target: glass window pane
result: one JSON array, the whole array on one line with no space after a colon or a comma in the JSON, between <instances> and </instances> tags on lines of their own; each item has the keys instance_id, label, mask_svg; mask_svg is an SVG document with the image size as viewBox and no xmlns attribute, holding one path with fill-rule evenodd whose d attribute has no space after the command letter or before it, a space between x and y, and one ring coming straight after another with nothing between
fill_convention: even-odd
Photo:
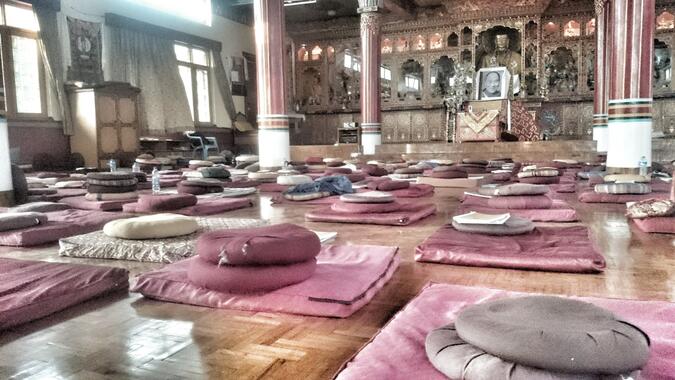
<instances>
[{"instance_id":1,"label":"glass window pane","mask_svg":"<svg viewBox=\"0 0 675 380\"><path fill-rule=\"evenodd\" d=\"M34 39L16 36L12 36L12 44L13 64L17 109L17 113L41 113L42 109L40 91L40 83L38 63L38 52L37 41Z\"/></svg>"},{"instance_id":2,"label":"glass window pane","mask_svg":"<svg viewBox=\"0 0 675 380\"><path fill-rule=\"evenodd\" d=\"M208 64L207 54L206 51L199 49L193 48L192 51L192 62L196 64L207 66Z\"/></svg>"},{"instance_id":3,"label":"glass window pane","mask_svg":"<svg viewBox=\"0 0 675 380\"><path fill-rule=\"evenodd\" d=\"M185 66L179 65L179 72L184 85L188 101L190 107L191 115L194 119L194 110L193 101L194 103L192 88L192 82L191 69Z\"/></svg>"},{"instance_id":4,"label":"glass window pane","mask_svg":"<svg viewBox=\"0 0 675 380\"><path fill-rule=\"evenodd\" d=\"M210 108L209 87L209 81L208 72L205 70L196 70L197 91L198 109L197 111L198 115L198 121L203 122L211 122Z\"/></svg>"},{"instance_id":5,"label":"glass window pane","mask_svg":"<svg viewBox=\"0 0 675 380\"><path fill-rule=\"evenodd\" d=\"M5 7L6 24L9 26L35 31L39 30L38 23L31 8L19 7L7 4Z\"/></svg>"},{"instance_id":6,"label":"glass window pane","mask_svg":"<svg viewBox=\"0 0 675 380\"><path fill-rule=\"evenodd\" d=\"M190 59L189 48L186 46L178 44L175 44L174 47L175 54L178 61L189 62L190 62Z\"/></svg>"}]
</instances>

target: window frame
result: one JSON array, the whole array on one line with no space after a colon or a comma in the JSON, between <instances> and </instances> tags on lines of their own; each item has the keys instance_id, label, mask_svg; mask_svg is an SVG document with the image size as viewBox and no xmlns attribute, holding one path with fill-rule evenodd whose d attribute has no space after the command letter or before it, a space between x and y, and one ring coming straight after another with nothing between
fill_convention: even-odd
<instances>
[{"instance_id":1,"label":"window frame","mask_svg":"<svg viewBox=\"0 0 675 380\"><path fill-rule=\"evenodd\" d=\"M32 6L28 4L9 0L0 0L0 7L2 8L0 22L0 41L2 60L2 69L5 97L6 119L11 120L31 121L32 120L41 121L48 120L46 76L43 59L42 55L39 50L39 37L38 32L14 27L6 25L5 20L5 5L8 5L30 9L32 10ZM40 94L41 112L37 113L19 113L17 110L17 104L14 73L14 61L12 49L12 36L28 38L36 40L38 47L37 58L39 90Z\"/></svg>"},{"instance_id":2,"label":"window frame","mask_svg":"<svg viewBox=\"0 0 675 380\"><path fill-rule=\"evenodd\" d=\"M174 46L179 45L188 48L190 62L179 60L176 55L177 68L186 67L190 69L192 85L192 92L191 94L193 102L192 116L195 127L212 127L216 125L214 119L214 98L213 94L212 55L213 53L210 48L205 47L180 41L174 41ZM209 99L208 106L210 121L203 121L199 120L199 100L197 88L197 70L205 70L208 78L208 90ZM203 50L206 54L207 64L205 65L194 63L192 53L193 49Z\"/></svg>"}]
</instances>

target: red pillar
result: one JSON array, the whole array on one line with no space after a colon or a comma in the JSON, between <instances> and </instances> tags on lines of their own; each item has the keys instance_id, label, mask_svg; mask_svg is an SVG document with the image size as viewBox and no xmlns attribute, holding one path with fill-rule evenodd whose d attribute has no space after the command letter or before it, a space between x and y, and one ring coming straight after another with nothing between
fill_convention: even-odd
<instances>
[{"instance_id":1,"label":"red pillar","mask_svg":"<svg viewBox=\"0 0 675 380\"><path fill-rule=\"evenodd\" d=\"M261 168L280 168L284 162L290 160L289 127L286 105L284 58L284 46L285 28L283 0L254 0L254 28L255 32L257 77L258 88L257 93L258 114L257 118L258 126L258 137L259 159Z\"/></svg>"},{"instance_id":2,"label":"red pillar","mask_svg":"<svg viewBox=\"0 0 675 380\"><path fill-rule=\"evenodd\" d=\"M361 38L361 113L362 117L361 130L361 142L364 154L375 154L375 146L381 145L381 118L380 95L380 23L381 16L379 12L381 8L381 1L375 0L359 0L359 12L361 16L360 32Z\"/></svg>"},{"instance_id":3,"label":"red pillar","mask_svg":"<svg viewBox=\"0 0 675 380\"><path fill-rule=\"evenodd\" d=\"M651 166L652 105L653 101L652 82L654 45L655 9L655 0L613 0L611 8L611 28L612 32L611 45L608 117L608 129L609 135L607 159L608 172L630 172L636 170L643 156Z\"/></svg>"},{"instance_id":4,"label":"red pillar","mask_svg":"<svg viewBox=\"0 0 675 380\"><path fill-rule=\"evenodd\" d=\"M609 76L608 57L611 52L610 46L611 34L609 19L611 10L611 4L606 0L595 0L596 28L595 70L594 77L595 81L594 104L593 127L593 139L597 142L597 152L607 152L608 136L608 115L607 111L609 94L607 83Z\"/></svg>"}]
</instances>

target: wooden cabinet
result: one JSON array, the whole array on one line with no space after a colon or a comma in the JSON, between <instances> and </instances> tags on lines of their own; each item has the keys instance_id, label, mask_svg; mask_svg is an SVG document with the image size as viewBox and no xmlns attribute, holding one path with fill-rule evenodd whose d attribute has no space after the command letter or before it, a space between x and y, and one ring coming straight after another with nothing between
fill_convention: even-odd
<instances>
[{"instance_id":1,"label":"wooden cabinet","mask_svg":"<svg viewBox=\"0 0 675 380\"><path fill-rule=\"evenodd\" d=\"M140 125L138 100L140 90L125 83L105 83L100 85L72 89L69 94L73 118L74 130L71 139L71 152L83 154L86 166L105 168L109 159L114 158L118 160L120 166L130 166L138 153L138 134Z\"/></svg>"}]
</instances>

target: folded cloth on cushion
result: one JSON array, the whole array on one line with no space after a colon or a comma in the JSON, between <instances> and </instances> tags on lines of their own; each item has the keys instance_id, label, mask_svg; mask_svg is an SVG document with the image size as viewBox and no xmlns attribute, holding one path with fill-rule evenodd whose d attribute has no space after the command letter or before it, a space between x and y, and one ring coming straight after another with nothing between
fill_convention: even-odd
<instances>
[{"instance_id":1,"label":"folded cloth on cushion","mask_svg":"<svg viewBox=\"0 0 675 380\"><path fill-rule=\"evenodd\" d=\"M368 303L390 279L398 266L399 260L396 247L362 246L351 245L347 246L323 246L317 260L316 273L305 281L278 290L260 294L243 295L212 291L192 284L187 277L187 269L194 258L166 266L160 270L141 274L132 291L139 292L147 297L165 301L216 308L266 312L277 312L326 317L347 317Z\"/></svg>"},{"instance_id":2,"label":"folded cloth on cushion","mask_svg":"<svg viewBox=\"0 0 675 380\"><path fill-rule=\"evenodd\" d=\"M124 172L94 172L90 173L87 173L87 180L102 181L115 181L132 180L136 180L136 176L132 173Z\"/></svg>"},{"instance_id":3,"label":"folded cloth on cushion","mask_svg":"<svg viewBox=\"0 0 675 380\"><path fill-rule=\"evenodd\" d=\"M548 370L573 374L592 374L617 375L638 370L647 363L649 356L649 337L642 330L616 317L612 312L588 303L561 297L545 296L532 296L492 301L470 306L457 315L455 325L457 333L462 340L490 354L515 363Z\"/></svg>"},{"instance_id":4,"label":"folded cloth on cushion","mask_svg":"<svg viewBox=\"0 0 675 380\"><path fill-rule=\"evenodd\" d=\"M444 170L440 171L432 170L430 177L435 178L451 179L458 178L468 178L468 174L466 171L458 170Z\"/></svg>"},{"instance_id":5,"label":"folded cloth on cushion","mask_svg":"<svg viewBox=\"0 0 675 380\"><path fill-rule=\"evenodd\" d=\"M531 232L535 227L531 220L512 215L504 224L471 224L459 223L452 219L452 226L457 230L462 232L492 235L517 235Z\"/></svg>"},{"instance_id":6,"label":"folded cloth on cushion","mask_svg":"<svg viewBox=\"0 0 675 380\"><path fill-rule=\"evenodd\" d=\"M432 215L436 212L436 206L432 204L410 203L403 203L397 211L386 213L345 213L332 210L331 207L321 208L309 211L305 215L306 220L316 222L347 223L400 226L406 226L412 224Z\"/></svg>"},{"instance_id":7,"label":"folded cloth on cushion","mask_svg":"<svg viewBox=\"0 0 675 380\"><path fill-rule=\"evenodd\" d=\"M128 270L120 268L113 268L95 265L82 265L67 263L50 263L38 261L18 260L2 258L0 262L0 273L2 273L2 282L0 286L0 330L2 330L39 319L90 299L115 291L126 291L128 287Z\"/></svg>"},{"instance_id":8,"label":"folded cloth on cushion","mask_svg":"<svg viewBox=\"0 0 675 380\"><path fill-rule=\"evenodd\" d=\"M549 192L550 188L544 185L531 184L517 183L504 185L484 185L478 188L478 193L483 195L492 196L515 196L538 195L543 195Z\"/></svg>"},{"instance_id":9,"label":"folded cloth on cushion","mask_svg":"<svg viewBox=\"0 0 675 380\"><path fill-rule=\"evenodd\" d=\"M633 219L640 219L652 217L666 217L675 215L675 202L670 200L660 199L648 199L650 200L639 201L628 206L627 209L626 216Z\"/></svg>"},{"instance_id":10,"label":"folded cloth on cushion","mask_svg":"<svg viewBox=\"0 0 675 380\"><path fill-rule=\"evenodd\" d=\"M596 193L611 194L648 194L652 192L652 188L649 184L641 183L605 183L595 185L594 190Z\"/></svg>"},{"instance_id":11,"label":"folded cloth on cushion","mask_svg":"<svg viewBox=\"0 0 675 380\"><path fill-rule=\"evenodd\" d=\"M459 231L450 226L443 226L415 249L415 260L423 262L435 262L444 264L503 268L586 273L601 272L605 267L605 260L597 251L591 242L587 227L536 227L531 233L509 236L496 236L484 235L479 238L474 234Z\"/></svg>"},{"instance_id":12,"label":"folded cloth on cushion","mask_svg":"<svg viewBox=\"0 0 675 380\"><path fill-rule=\"evenodd\" d=\"M505 378L505 374L508 374L508 379L513 380L545 379L552 380L596 380L600 378L605 379L638 379L640 371L634 371L617 375L601 375L593 373L573 374L559 372L527 366L502 359L464 341L457 332L455 324L452 323L431 331L427 336L425 342L426 351L429 362L441 373L451 379L498 379Z\"/></svg>"},{"instance_id":13,"label":"folded cloth on cushion","mask_svg":"<svg viewBox=\"0 0 675 380\"><path fill-rule=\"evenodd\" d=\"M338 201L331 205L331 210L338 212L355 214L372 213L389 213L398 211L401 207L401 203L395 201L387 203L358 203Z\"/></svg>"},{"instance_id":14,"label":"folded cloth on cushion","mask_svg":"<svg viewBox=\"0 0 675 380\"><path fill-rule=\"evenodd\" d=\"M135 212L147 212L170 211L196 205L198 200L196 196L192 194L164 194L160 195L148 194L140 194Z\"/></svg>"},{"instance_id":15,"label":"folded cloth on cushion","mask_svg":"<svg viewBox=\"0 0 675 380\"><path fill-rule=\"evenodd\" d=\"M59 188L83 188L86 183L86 181L80 180L73 180L69 181L65 181L57 182L54 186L54 187Z\"/></svg>"},{"instance_id":16,"label":"folded cloth on cushion","mask_svg":"<svg viewBox=\"0 0 675 380\"><path fill-rule=\"evenodd\" d=\"M554 177L559 175L560 174L558 170L554 169L533 169L531 170L526 170L522 171L517 174L518 178L539 177Z\"/></svg>"},{"instance_id":17,"label":"folded cloth on cushion","mask_svg":"<svg viewBox=\"0 0 675 380\"><path fill-rule=\"evenodd\" d=\"M138 198L138 192L132 191L133 192L119 193L93 193L89 192L85 194L84 199L91 201L109 201L128 200L132 201Z\"/></svg>"},{"instance_id":18,"label":"folded cloth on cushion","mask_svg":"<svg viewBox=\"0 0 675 380\"><path fill-rule=\"evenodd\" d=\"M313 259L318 255L321 249L321 245L317 234L303 227L287 223L275 225L240 229L217 230L202 234L197 241L196 252L202 260L215 265L261 265L280 265L300 263Z\"/></svg>"},{"instance_id":19,"label":"folded cloth on cushion","mask_svg":"<svg viewBox=\"0 0 675 380\"><path fill-rule=\"evenodd\" d=\"M204 178L230 178L230 172L223 167L215 166L213 167L203 167L199 168L199 172L201 173Z\"/></svg>"},{"instance_id":20,"label":"folded cloth on cushion","mask_svg":"<svg viewBox=\"0 0 675 380\"><path fill-rule=\"evenodd\" d=\"M296 194L292 193L284 193L283 195L285 199L292 201L309 201L317 199L324 198L331 196L330 192L314 192L312 193L300 193Z\"/></svg>"},{"instance_id":21,"label":"folded cloth on cushion","mask_svg":"<svg viewBox=\"0 0 675 380\"><path fill-rule=\"evenodd\" d=\"M191 260L187 270L187 277L191 283L209 290L228 293L247 293L266 292L278 289L305 281L313 275L316 269L316 259L311 259L304 262L284 265L244 266L220 265L212 264L197 257Z\"/></svg>"},{"instance_id":22,"label":"folded cloth on cushion","mask_svg":"<svg viewBox=\"0 0 675 380\"><path fill-rule=\"evenodd\" d=\"M117 238L138 240L167 238L191 234L198 230L199 226L195 218L174 214L156 214L144 216L117 220L109 222L103 227L103 232L108 236Z\"/></svg>"},{"instance_id":23,"label":"folded cloth on cushion","mask_svg":"<svg viewBox=\"0 0 675 380\"><path fill-rule=\"evenodd\" d=\"M365 187L371 190L390 191L410 188L409 187L411 186L410 182L406 181L395 181L387 179L382 180L376 180L369 182Z\"/></svg>"},{"instance_id":24,"label":"folded cloth on cushion","mask_svg":"<svg viewBox=\"0 0 675 380\"><path fill-rule=\"evenodd\" d=\"M555 184L560 182L560 177L558 176L553 176L551 177L527 177L519 178L518 181L522 183L537 184L545 184L543 185L551 184Z\"/></svg>"},{"instance_id":25,"label":"folded cloth on cushion","mask_svg":"<svg viewBox=\"0 0 675 380\"><path fill-rule=\"evenodd\" d=\"M607 175L603 178L605 182L629 182L646 183L650 182L650 177L646 176L631 174L610 174L612 175Z\"/></svg>"},{"instance_id":26,"label":"folded cloth on cushion","mask_svg":"<svg viewBox=\"0 0 675 380\"><path fill-rule=\"evenodd\" d=\"M640 230L647 233L675 234L675 217L651 217L640 219L633 219L633 221Z\"/></svg>"},{"instance_id":27,"label":"folded cloth on cushion","mask_svg":"<svg viewBox=\"0 0 675 380\"><path fill-rule=\"evenodd\" d=\"M547 209L551 208L553 202L547 195L516 195L512 196L498 196L487 199L487 206L490 207L500 209Z\"/></svg>"},{"instance_id":28,"label":"folded cloth on cushion","mask_svg":"<svg viewBox=\"0 0 675 380\"><path fill-rule=\"evenodd\" d=\"M354 192L351 181L346 176L332 176L319 178L311 183L300 184L289 189L287 194L293 194L316 193L327 192L333 195L338 195L352 193Z\"/></svg>"},{"instance_id":29,"label":"folded cloth on cushion","mask_svg":"<svg viewBox=\"0 0 675 380\"><path fill-rule=\"evenodd\" d=\"M340 201L348 203L390 203L395 201L395 197L391 194L386 192L374 191L369 191L367 192L361 192L353 194L345 194L340 196Z\"/></svg>"},{"instance_id":30,"label":"folded cloth on cushion","mask_svg":"<svg viewBox=\"0 0 675 380\"><path fill-rule=\"evenodd\" d=\"M47 215L39 212L8 212L4 213L0 213L0 232L21 229L47 223L48 218Z\"/></svg>"},{"instance_id":31,"label":"folded cloth on cushion","mask_svg":"<svg viewBox=\"0 0 675 380\"><path fill-rule=\"evenodd\" d=\"M57 189L49 188L29 188L27 192L28 196L35 195L50 195L55 194L57 193Z\"/></svg>"},{"instance_id":32,"label":"folded cloth on cushion","mask_svg":"<svg viewBox=\"0 0 675 380\"><path fill-rule=\"evenodd\" d=\"M352 173L352 169L348 168L336 167L327 167L324 172L324 174L329 176L332 175L346 174L350 174Z\"/></svg>"},{"instance_id":33,"label":"folded cloth on cushion","mask_svg":"<svg viewBox=\"0 0 675 380\"><path fill-rule=\"evenodd\" d=\"M424 170L419 168L413 167L407 167L409 168L404 168L396 169L394 172L394 174L421 174L425 171Z\"/></svg>"},{"instance_id":34,"label":"folded cloth on cushion","mask_svg":"<svg viewBox=\"0 0 675 380\"><path fill-rule=\"evenodd\" d=\"M46 212L59 211L69 209L72 207L62 203L48 202L32 202L14 207L8 209L7 212L12 212L16 213L25 212L37 212L42 213Z\"/></svg>"},{"instance_id":35,"label":"folded cloth on cushion","mask_svg":"<svg viewBox=\"0 0 675 380\"><path fill-rule=\"evenodd\" d=\"M310 183L314 182L312 178L308 176L304 175L285 175L281 176L278 176L276 182L280 185L287 185L292 186L306 183Z\"/></svg>"}]
</instances>

